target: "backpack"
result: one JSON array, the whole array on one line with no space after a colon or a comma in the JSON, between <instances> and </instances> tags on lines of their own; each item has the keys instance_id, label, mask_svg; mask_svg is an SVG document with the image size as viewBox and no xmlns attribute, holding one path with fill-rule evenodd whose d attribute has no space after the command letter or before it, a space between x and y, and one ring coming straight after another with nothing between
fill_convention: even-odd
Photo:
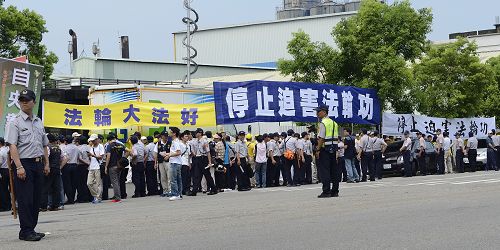
<instances>
[{"instance_id":1,"label":"backpack","mask_svg":"<svg viewBox=\"0 0 500 250\"><path fill-rule=\"evenodd\" d=\"M111 150L111 154L114 159L118 159L117 161L117 165L119 169L122 169L126 167L130 164L129 160L125 157L123 157L123 155L125 151L125 146L116 142L115 142L111 144L110 143Z\"/></svg>"},{"instance_id":2,"label":"backpack","mask_svg":"<svg viewBox=\"0 0 500 250\"><path fill-rule=\"evenodd\" d=\"M216 153L215 147L216 143L215 141L210 141L209 144L209 151L212 159L215 159Z\"/></svg>"},{"instance_id":3,"label":"backpack","mask_svg":"<svg viewBox=\"0 0 500 250\"><path fill-rule=\"evenodd\" d=\"M57 145L53 145L49 146L49 148L50 153L49 156L49 163L50 167L59 168L61 159L62 152L59 146Z\"/></svg>"}]
</instances>

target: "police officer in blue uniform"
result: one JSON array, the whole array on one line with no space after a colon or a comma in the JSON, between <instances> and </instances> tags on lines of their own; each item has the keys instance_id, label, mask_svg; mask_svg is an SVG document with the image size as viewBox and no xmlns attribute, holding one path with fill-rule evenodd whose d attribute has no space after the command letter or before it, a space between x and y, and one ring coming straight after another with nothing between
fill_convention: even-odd
<instances>
[{"instance_id":1,"label":"police officer in blue uniform","mask_svg":"<svg viewBox=\"0 0 500 250\"><path fill-rule=\"evenodd\" d=\"M16 198L17 196L20 226L19 239L26 241L38 241L44 237L44 234L35 232L35 228L37 224L42 191L44 174L48 175L50 171L48 156L48 140L41 120L33 114L36 97L33 91L27 89L20 92L18 101L21 107L21 111L6 127L6 140L9 145L11 156L15 164L16 172L14 176Z\"/></svg>"}]
</instances>

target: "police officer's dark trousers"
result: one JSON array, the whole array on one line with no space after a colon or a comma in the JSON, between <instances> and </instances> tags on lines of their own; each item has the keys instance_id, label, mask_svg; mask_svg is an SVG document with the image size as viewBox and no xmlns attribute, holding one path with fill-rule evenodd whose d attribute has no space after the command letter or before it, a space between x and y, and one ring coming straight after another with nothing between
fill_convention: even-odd
<instances>
[{"instance_id":1,"label":"police officer's dark trousers","mask_svg":"<svg viewBox=\"0 0 500 250\"><path fill-rule=\"evenodd\" d=\"M404 168L405 176L408 177L412 177L413 173L412 165L410 160L411 156L411 152L409 150L405 150L402 154L403 156Z\"/></svg>"},{"instance_id":2,"label":"police officer's dark trousers","mask_svg":"<svg viewBox=\"0 0 500 250\"><path fill-rule=\"evenodd\" d=\"M145 174L146 178L147 194L148 196L157 195L159 190L158 189L158 185L157 172L155 168L154 169L155 162L153 161L147 161L146 164Z\"/></svg>"},{"instance_id":3,"label":"police officer's dark trousers","mask_svg":"<svg viewBox=\"0 0 500 250\"><path fill-rule=\"evenodd\" d=\"M230 164L228 169L226 173L227 180L228 184L228 188L234 190L236 187L236 181L237 173L236 169L237 167L235 162L234 164ZM233 161L234 159L235 158L230 158L230 161Z\"/></svg>"},{"instance_id":4,"label":"police officer's dark trousers","mask_svg":"<svg viewBox=\"0 0 500 250\"><path fill-rule=\"evenodd\" d=\"M462 150L456 150L456 166L459 173L464 173L464 165L463 158L464 158Z\"/></svg>"},{"instance_id":5,"label":"police officer's dark trousers","mask_svg":"<svg viewBox=\"0 0 500 250\"><path fill-rule=\"evenodd\" d=\"M438 166L437 173L440 174L444 174L445 170L445 163L444 165L445 157L445 153L443 149L441 148L437 154L437 160L436 158L437 164L437 168ZM462 154L462 159L463 157L463 152ZM463 164L463 159L462 161L462 166Z\"/></svg>"},{"instance_id":6,"label":"police officer's dark trousers","mask_svg":"<svg viewBox=\"0 0 500 250\"><path fill-rule=\"evenodd\" d=\"M312 161L313 159L311 155L305 155L305 162L304 166L305 174L305 183L307 184L311 184L312 182Z\"/></svg>"},{"instance_id":7,"label":"police officer's dark trousers","mask_svg":"<svg viewBox=\"0 0 500 250\"><path fill-rule=\"evenodd\" d=\"M9 170L6 168L0 168L0 176L1 174L0 181L0 211L7 211L11 210L11 202L9 188Z\"/></svg>"},{"instance_id":8,"label":"police officer's dark trousers","mask_svg":"<svg viewBox=\"0 0 500 250\"><path fill-rule=\"evenodd\" d=\"M238 190L248 189L251 187L250 180L246 158L240 158L240 162L241 164L239 165L236 163L237 178Z\"/></svg>"},{"instance_id":9,"label":"police officer's dark trousers","mask_svg":"<svg viewBox=\"0 0 500 250\"><path fill-rule=\"evenodd\" d=\"M469 165L471 169L471 172L475 172L476 170L477 164L476 166L477 156L477 150L475 149L469 149L468 151L468 155Z\"/></svg>"},{"instance_id":10,"label":"police officer's dark trousers","mask_svg":"<svg viewBox=\"0 0 500 250\"><path fill-rule=\"evenodd\" d=\"M120 187L121 199L126 199L128 195L127 194L126 189L126 185L127 177L129 170L129 168L123 168L120 173Z\"/></svg>"},{"instance_id":11,"label":"police officer's dark trousers","mask_svg":"<svg viewBox=\"0 0 500 250\"><path fill-rule=\"evenodd\" d=\"M47 209L48 203L48 196L51 195L52 199L52 208L56 208L59 206L60 202L60 184L59 180L61 173L61 172L60 168L56 167L52 167L51 166L49 175L45 176L44 179L44 183L43 188L40 208L45 209Z\"/></svg>"},{"instance_id":12,"label":"police officer's dark trousers","mask_svg":"<svg viewBox=\"0 0 500 250\"><path fill-rule=\"evenodd\" d=\"M210 172L210 169L206 168L208 165L208 157L206 156L201 156L197 157L193 157L193 165L194 169L193 174L194 174L193 179L193 192L197 192L200 188L201 186L201 182L203 175L205 178L207 183L207 187L208 187L210 191L216 191L215 184Z\"/></svg>"},{"instance_id":13,"label":"police officer's dark trousers","mask_svg":"<svg viewBox=\"0 0 500 250\"><path fill-rule=\"evenodd\" d=\"M109 175L108 176L105 172L105 163L101 164L100 168L102 183L102 200L108 200L109 198L109 188L111 187L111 183Z\"/></svg>"},{"instance_id":14,"label":"police officer's dark trousers","mask_svg":"<svg viewBox=\"0 0 500 250\"><path fill-rule=\"evenodd\" d=\"M318 170L320 174L322 185L323 194L324 193L338 194L339 190L339 184L341 177L341 172L336 163L336 150L332 153L323 148L320 152L318 166ZM333 186L330 184L333 183Z\"/></svg>"},{"instance_id":15,"label":"police officer's dark trousers","mask_svg":"<svg viewBox=\"0 0 500 250\"><path fill-rule=\"evenodd\" d=\"M417 155L418 165L419 170L421 175L426 175L427 173L426 157L425 152L422 152L421 155Z\"/></svg>"},{"instance_id":16,"label":"police officer's dark trousers","mask_svg":"<svg viewBox=\"0 0 500 250\"><path fill-rule=\"evenodd\" d=\"M500 146L495 147L496 149L496 166L495 170L499 170L500 168Z\"/></svg>"},{"instance_id":17,"label":"police officer's dark trousers","mask_svg":"<svg viewBox=\"0 0 500 250\"><path fill-rule=\"evenodd\" d=\"M132 181L135 187L134 193L135 197L138 197L145 196L145 175L144 162L136 162L138 163L132 165Z\"/></svg>"},{"instance_id":18,"label":"police officer's dark trousers","mask_svg":"<svg viewBox=\"0 0 500 250\"><path fill-rule=\"evenodd\" d=\"M376 169L375 171L374 157L373 152L363 152L362 155L362 159L363 177L363 178L361 179L366 180L367 176L366 170L368 169L368 173L370 178L370 180L374 181L375 179ZM363 165L365 166L363 169Z\"/></svg>"},{"instance_id":19,"label":"police officer's dark trousers","mask_svg":"<svg viewBox=\"0 0 500 250\"><path fill-rule=\"evenodd\" d=\"M286 158L284 158L283 171L284 172L283 179L288 185L292 185L297 183L293 183L293 181L291 173L292 166L297 166L297 157L295 157L291 160ZM294 178L297 173L295 172L294 173ZM294 170L295 171L295 167Z\"/></svg>"},{"instance_id":20,"label":"police officer's dark trousers","mask_svg":"<svg viewBox=\"0 0 500 250\"><path fill-rule=\"evenodd\" d=\"M375 151L374 152L374 162L375 166L376 176L378 179L382 179L383 175L383 163L382 152L379 150Z\"/></svg>"},{"instance_id":21,"label":"police officer's dark trousers","mask_svg":"<svg viewBox=\"0 0 500 250\"><path fill-rule=\"evenodd\" d=\"M26 237L35 233L35 228L37 224L43 186L44 177L43 170L44 166L40 158L36 159L21 159L21 163L24 168L27 177L23 180L19 179L15 173L14 175L16 199L18 203L18 208L20 225L20 229L19 237Z\"/></svg>"},{"instance_id":22,"label":"police officer's dark trousers","mask_svg":"<svg viewBox=\"0 0 500 250\"><path fill-rule=\"evenodd\" d=\"M87 185L88 171L89 173L88 169L89 165L81 164L77 166L77 176L78 180L77 185L77 201L80 203L86 203L92 201L91 195Z\"/></svg>"},{"instance_id":23,"label":"police officer's dark trousers","mask_svg":"<svg viewBox=\"0 0 500 250\"><path fill-rule=\"evenodd\" d=\"M77 164L67 164L63 167L62 171L62 175L63 181L64 191L68 200L67 203L70 204L74 204L78 180L77 171Z\"/></svg>"},{"instance_id":24,"label":"police officer's dark trousers","mask_svg":"<svg viewBox=\"0 0 500 250\"><path fill-rule=\"evenodd\" d=\"M367 179L368 170L370 163L371 162L369 158L371 154L370 154L366 152L362 152L361 155L360 166L361 164L361 170L362 174L360 174L361 178L362 181L366 181Z\"/></svg>"},{"instance_id":25,"label":"police officer's dark trousers","mask_svg":"<svg viewBox=\"0 0 500 250\"><path fill-rule=\"evenodd\" d=\"M275 156L274 158L276 162L275 168L274 181L275 186L280 186L280 175L284 175L283 176L284 183L286 181L285 179L284 172L283 161L284 163L283 156Z\"/></svg>"}]
</instances>

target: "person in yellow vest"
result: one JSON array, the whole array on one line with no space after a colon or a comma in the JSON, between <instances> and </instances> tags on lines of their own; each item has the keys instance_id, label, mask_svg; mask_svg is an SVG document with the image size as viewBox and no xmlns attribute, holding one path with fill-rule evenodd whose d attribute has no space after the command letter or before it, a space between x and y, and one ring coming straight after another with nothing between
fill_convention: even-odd
<instances>
[{"instance_id":1,"label":"person in yellow vest","mask_svg":"<svg viewBox=\"0 0 500 250\"><path fill-rule=\"evenodd\" d=\"M255 144L256 146L255 138L253 138L252 133L251 135L250 133L246 135L246 143L248 150L249 161L248 163L254 172L255 172ZM256 181L255 176L251 178L251 183L252 187L255 187L256 185Z\"/></svg>"},{"instance_id":2,"label":"person in yellow vest","mask_svg":"<svg viewBox=\"0 0 500 250\"><path fill-rule=\"evenodd\" d=\"M316 150L316 155L318 166L318 171L319 171L322 184L322 193L317 197L319 198L338 197L339 193L339 184L341 177L341 170L340 170L336 160L336 155L338 148L338 124L328 117L328 113L329 107L322 105L316 109L318 119L320 120L319 125L318 142Z\"/></svg>"}]
</instances>

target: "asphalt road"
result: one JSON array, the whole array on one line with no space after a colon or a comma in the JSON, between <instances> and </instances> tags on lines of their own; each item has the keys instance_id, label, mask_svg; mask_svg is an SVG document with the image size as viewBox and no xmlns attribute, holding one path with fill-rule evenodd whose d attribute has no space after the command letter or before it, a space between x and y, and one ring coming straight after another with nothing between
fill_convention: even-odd
<instances>
[{"instance_id":1,"label":"asphalt road","mask_svg":"<svg viewBox=\"0 0 500 250\"><path fill-rule=\"evenodd\" d=\"M121 204L103 203L98 205L82 204L67 206L64 211L41 213L38 231L51 233L39 242L22 242L17 239L18 223L7 213L0 213L0 249L498 249L500 244L500 197L500 172L478 172L474 173L406 178L388 178L381 181L355 184L341 184L340 198L319 199L315 197L321 192L319 184L292 188L277 188L254 190L244 193L228 192L212 196L187 197L183 200L172 202L160 197L151 197L125 200Z\"/></svg>"}]
</instances>

